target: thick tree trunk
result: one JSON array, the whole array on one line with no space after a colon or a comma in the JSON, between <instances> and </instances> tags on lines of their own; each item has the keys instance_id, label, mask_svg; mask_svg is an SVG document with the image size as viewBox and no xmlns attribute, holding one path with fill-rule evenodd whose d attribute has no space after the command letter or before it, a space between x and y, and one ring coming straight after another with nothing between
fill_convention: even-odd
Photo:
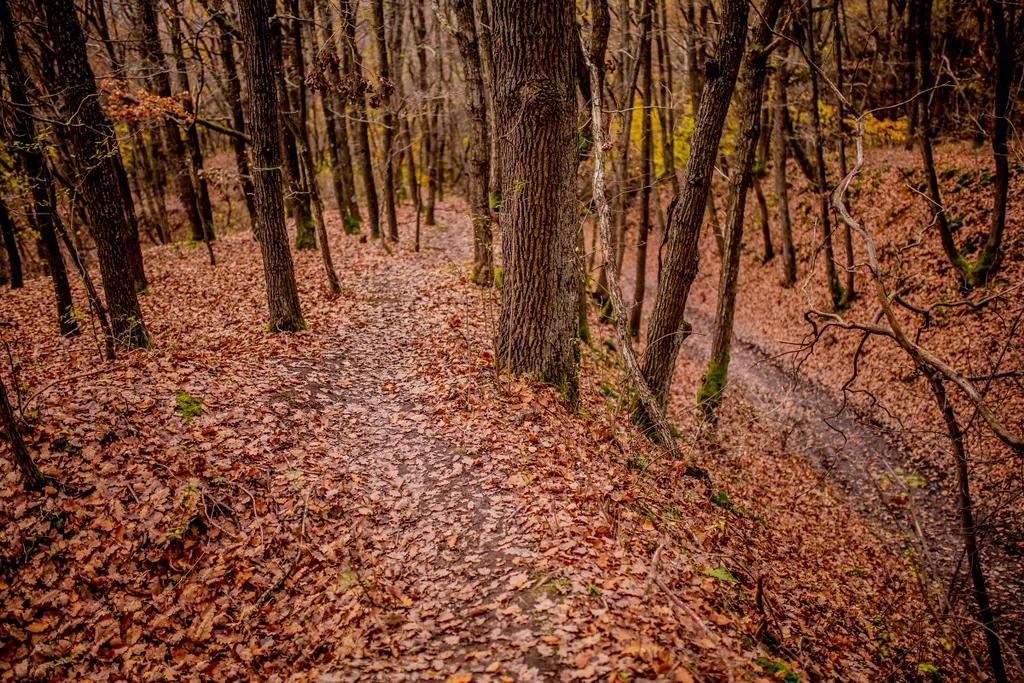
<instances>
[{"instance_id":1,"label":"thick tree trunk","mask_svg":"<svg viewBox=\"0 0 1024 683\"><path fill-rule=\"evenodd\" d=\"M640 327L645 297L646 279L647 243L650 230L650 212L653 154L653 137L651 116L652 98L652 46L651 35L653 7L651 2L645 2L646 13L641 17L643 39L639 56L642 65L643 79L642 83L641 148L640 163L641 167L639 221L634 296L628 326L629 334L635 338L639 337Z\"/></svg>"},{"instance_id":2,"label":"thick tree trunk","mask_svg":"<svg viewBox=\"0 0 1024 683\"><path fill-rule=\"evenodd\" d=\"M384 178L383 199L387 223L387 238L396 242L399 238L397 225L394 164L392 159L394 152L394 136L395 132L391 93L389 60L383 8L383 0L371 0L371 12L378 54L378 72L382 97L383 121L382 171Z\"/></svg>"},{"instance_id":3,"label":"thick tree trunk","mask_svg":"<svg viewBox=\"0 0 1024 683\"><path fill-rule=\"evenodd\" d=\"M277 91L275 76L274 40L269 23L273 8L267 0L239 0L240 27L249 87L249 118L252 143L255 201L258 218L257 239L261 247L269 311L269 330L274 331L304 330L306 326L302 316L284 219L281 167L281 146Z\"/></svg>"},{"instance_id":4,"label":"thick tree trunk","mask_svg":"<svg viewBox=\"0 0 1024 683\"><path fill-rule=\"evenodd\" d=\"M710 361L697 397L697 403L709 420L713 421L716 408L720 403L727 382L741 252L747 191L751 183L753 165L757 151L759 136L768 132L761 132L761 109L764 98L768 56L765 47L770 42L782 0L766 0L757 19L743 69L743 88L739 101L737 146L730 180L725 233L725 247L720 275L715 323L712 340Z\"/></svg>"},{"instance_id":5,"label":"thick tree trunk","mask_svg":"<svg viewBox=\"0 0 1024 683\"><path fill-rule=\"evenodd\" d=\"M471 277L472 282L484 287L492 286L494 276L491 215L488 190L490 153L489 130L487 111L487 97L481 72L481 63L472 4L472 0L454 0L453 5L456 23L454 31L464 69L467 105L469 116L469 201L473 231L474 262Z\"/></svg>"},{"instance_id":6,"label":"thick tree trunk","mask_svg":"<svg viewBox=\"0 0 1024 683\"><path fill-rule=\"evenodd\" d=\"M796 252L793 240L789 209L787 171L787 138L786 122L787 118L788 58L789 49L788 44L782 44L777 55L774 88L774 115L773 119L775 143L773 147L773 173L774 191L777 197L779 225L782 237L783 275L782 286L789 288L795 284L797 276Z\"/></svg>"},{"instance_id":7,"label":"thick tree trunk","mask_svg":"<svg viewBox=\"0 0 1024 683\"><path fill-rule=\"evenodd\" d=\"M503 224L504 281L497 344L498 363L515 373L528 373L559 386L572 402L578 394L577 299L580 274L575 252L577 224L576 199L577 152L574 41L577 35L574 3L569 0L494 0L495 101L505 187L516 190L504 193L502 208Z\"/></svg>"},{"instance_id":8,"label":"thick tree trunk","mask_svg":"<svg viewBox=\"0 0 1024 683\"><path fill-rule=\"evenodd\" d=\"M61 113L65 118L66 132L80 177L82 195L88 211L93 237L96 243L102 279L114 335L119 342L129 348L148 347L150 343L139 304L128 259L126 241L129 229L125 201L118 178L119 153L113 127L100 105L93 72L88 62L85 39L72 0L53 0L46 4L46 19L51 40L62 47L61 58L57 63L60 81L65 87Z\"/></svg>"},{"instance_id":9,"label":"thick tree trunk","mask_svg":"<svg viewBox=\"0 0 1024 683\"><path fill-rule=\"evenodd\" d=\"M714 58L706 66L706 78L680 193L676 198L676 205L670 214L667 241L654 308L649 322L643 368L644 378L663 410L667 403L673 373L679 349L690 327L684 321L687 298L698 267L698 241L723 126L743 56L748 10L748 4L743 0L724 0L722 4L721 24ZM641 421L647 419L646 415L634 414Z\"/></svg>"},{"instance_id":10,"label":"thick tree trunk","mask_svg":"<svg viewBox=\"0 0 1024 683\"><path fill-rule=\"evenodd\" d=\"M199 209L197 194L189 170L187 153L177 123L167 117L163 125L163 136L169 158L165 161L175 182L178 194L186 215L190 240L201 241L204 237L203 219ZM159 34L156 11L154 0L138 0L138 13L142 34L141 47L149 72L146 82L151 93L160 97L168 98L172 95L169 75ZM158 163L163 164L165 160L161 158ZM162 148L158 153L162 154Z\"/></svg>"},{"instance_id":11,"label":"thick tree trunk","mask_svg":"<svg viewBox=\"0 0 1024 683\"><path fill-rule=\"evenodd\" d=\"M365 197L367 217L370 225L371 238L375 239L380 236L380 216L376 185L374 178L370 148L366 96L362 88L357 88L353 86L353 93L351 99L353 110L354 151ZM342 66L348 68L345 72L346 80L353 85L362 79L362 62L355 37L355 22L353 0L340 0L340 16L345 46Z\"/></svg>"}]
</instances>

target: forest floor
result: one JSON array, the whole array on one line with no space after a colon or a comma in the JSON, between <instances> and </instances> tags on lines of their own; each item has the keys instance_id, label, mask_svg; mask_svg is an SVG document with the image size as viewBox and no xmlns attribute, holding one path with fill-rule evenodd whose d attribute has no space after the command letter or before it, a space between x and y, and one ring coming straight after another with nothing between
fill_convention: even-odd
<instances>
[{"instance_id":1,"label":"forest floor","mask_svg":"<svg viewBox=\"0 0 1024 683\"><path fill-rule=\"evenodd\" d=\"M98 360L92 339L58 340L51 318L49 284L38 279L0 299L11 358L29 445L44 471L69 487L27 497L7 459L0 460L0 678L51 680L535 681L916 680L977 677L976 640L955 638L932 621L914 569L897 535L849 503L801 449L801 439L754 402L740 398L725 405L715 441L684 434L687 457L709 470L712 484L685 476L685 464L665 458L624 421L622 371L608 328L593 322L597 340L583 349L581 401L574 411L554 389L495 374L490 342L497 309L496 295L469 285L470 227L462 207L449 203L438 211L440 227L423 228L423 251L411 251L412 215L406 207L399 216L403 238L392 255L329 227L343 295L329 299L315 251L295 255L308 332L274 335L262 330L265 304L258 247L243 232L217 240L218 267L206 266L203 250L171 246L146 249L151 286L142 306L156 346L106 365ZM680 359L678 391L694 395L701 364L691 355Z\"/></svg>"}]
</instances>

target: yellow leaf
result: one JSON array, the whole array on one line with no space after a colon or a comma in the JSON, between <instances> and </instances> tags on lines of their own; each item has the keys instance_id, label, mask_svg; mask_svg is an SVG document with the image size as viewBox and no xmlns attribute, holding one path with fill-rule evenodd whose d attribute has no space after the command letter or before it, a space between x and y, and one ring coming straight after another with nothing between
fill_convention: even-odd
<instances>
[{"instance_id":1,"label":"yellow leaf","mask_svg":"<svg viewBox=\"0 0 1024 683\"><path fill-rule=\"evenodd\" d=\"M470 683L473 677L471 673L464 673L460 672L460 673L451 674L446 680L445 683Z\"/></svg>"}]
</instances>

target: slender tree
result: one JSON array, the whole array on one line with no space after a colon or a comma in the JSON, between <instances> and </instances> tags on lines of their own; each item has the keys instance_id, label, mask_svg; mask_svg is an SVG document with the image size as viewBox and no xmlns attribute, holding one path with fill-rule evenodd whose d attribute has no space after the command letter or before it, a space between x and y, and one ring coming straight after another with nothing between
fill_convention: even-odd
<instances>
[{"instance_id":1,"label":"slender tree","mask_svg":"<svg viewBox=\"0 0 1024 683\"><path fill-rule=\"evenodd\" d=\"M833 308L838 309L846 306L846 295L839 279L835 261L829 206L829 191L823 154L823 140L819 108L819 84L818 67L815 61L816 57L814 18L809 0L804 6L804 21L803 32L805 44L805 56L809 63L811 88L810 117L814 151L814 182L819 207L818 225L822 235L826 277Z\"/></svg>"},{"instance_id":2,"label":"slender tree","mask_svg":"<svg viewBox=\"0 0 1024 683\"><path fill-rule=\"evenodd\" d=\"M749 5L743 0L723 0L717 43L713 58L706 64L704 84L680 193L675 199L675 208L670 212L668 232L655 303L648 326L647 343L643 364L644 378L662 408L666 406L672 377L679 349L690 328L684 317L689 291L696 274L698 261L697 247L713 170L724 123L743 56ZM644 411L637 411L633 417L642 423L649 419Z\"/></svg>"},{"instance_id":3,"label":"slender tree","mask_svg":"<svg viewBox=\"0 0 1024 683\"><path fill-rule=\"evenodd\" d=\"M163 124L163 145L156 150L158 165L169 169L175 183L179 199L183 205L189 230L189 239L199 242L205 238L202 216L199 209L197 193L189 169L189 160L178 124L171 117L165 117ZM148 71L146 82L148 88L153 94L163 98L172 97L171 84L159 32L155 0L137 0L138 17L141 25L141 48Z\"/></svg>"},{"instance_id":4,"label":"slender tree","mask_svg":"<svg viewBox=\"0 0 1024 683\"><path fill-rule=\"evenodd\" d=\"M0 227L5 247L10 276L10 289L16 289L23 287L23 269L16 236L16 227L2 197L0 197Z\"/></svg>"},{"instance_id":5,"label":"slender tree","mask_svg":"<svg viewBox=\"0 0 1024 683\"><path fill-rule=\"evenodd\" d=\"M640 196L638 241L637 245L635 285L632 307L629 322L629 331L631 336L638 339L645 297L646 279L647 242L650 230L650 213L653 157L653 139L651 115L653 82L652 75L652 17L654 10L654 2L645 2L646 13L641 17L643 40L639 57L643 74L642 87L642 111L641 115Z\"/></svg>"},{"instance_id":6,"label":"slender tree","mask_svg":"<svg viewBox=\"0 0 1024 683\"><path fill-rule=\"evenodd\" d=\"M469 112L469 201L473 228L474 264L470 280L483 287L490 287L494 278L492 236L492 222L488 189L491 146L489 142L489 128L487 112L487 97L482 76L479 43L477 39L472 0L453 0L455 21L453 29L464 68L467 104Z\"/></svg>"},{"instance_id":7,"label":"slender tree","mask_svg":"<svg viewBox=\"0 0 1024 683\"><path fill-rule=\"evenodd\" d=\"M382 149L383 156L382 169L384 180L383 199L387 223L387 237L392 241L397 241L399 237L397 225L394 166L393 162L395 129L393 106L391 93L394 86L391 80L386 32L383 7L383 0L371 0L371 13L376 40L378 59L378 70L383 114L382 129L383 144Z\"/></svg>"},{"instance_id":8,"label":"slender tree","mask_svg":"<svg viewBox=\"0 0 1024 683\"><path fill-rule=\"evenodd\" d=\"M495 67L495 103L501 146L504 189L502 206L503 226L504 280L497 344L498 363L516 373L532 373L539 379L560 385L573 401L578 391L577 302L580 273L575 252L577 224L576 201L577 150L574 45L577 36L574 3L569 0L494 0L493 44Z\"/></svg>"},{"instance_id":9,"label":"slender tree","mask_svg":"<svg viewBox=\"0 0 1024 683\"><path fill-rule=\"evenodd\" d=\"M773 179L778 208L777 213L782 240L783 274L782 286L788 288L795 284L797 276L796 252L793 240L789 209L787 171L787 153L788 149L786 127L788 103L787 99L788 77L788 58L789 48L788 43L780 47L776 56L773 103L774 111L773 122L775 143L772 147L773 161Z\"/></svg>"},{"instance_id":10,"label":"slender tree","mask_svg":"<svg viewBox=\"0 0 1024 683\"><path fill-rule=\"evenodd\" d=\"M28 180L31 198L31 219L39 232L55 294L59 330L62 335L71 336L79 334L79 329L64 261L58 242L55 221L61 221L55 206L51 204L53 179L36 136L35 124L30 116L31 107L28 99L27 80L17 45L14 26L8 0L0 0L0 21L4 70L6 74L13 121L10 127Z\"/></svg>"},{"instance_id":11,"label":"slender tree","mask_svg":"<svg viewBox=\"0 0 1024 683\"><path fill-rule=\"evenodd\" d=\"M355 0L340 0L340 15L344 45L342 65L346 81L344 85L348 94L353 116L354 142L354 150L365 197L367 218L370 226L371 237L375 239L380 236L380 212L370 150L369 131L366 96L366 86L362 73L362 60L355 37Z\"/></svg>"},{"instance_id":12,"label":"slender tree","mask_svg":"<svg viewBox=\"0 0 1024 683\"><path fill-rule=\"evenodd\" d=\"M709 364L697 397L697 402L709 419L713 420L727 382L737 289L747 191L752 181L752 171L760 135L768 133L761 130L761 115L770 50L778 44L771 41L782 0L764 0L744 62L742 90L739 101L737 146L730 180L725 233L725 247L719 281L718 298Z\"/></svg>"},{"instance_id":13,"label":"slender tree","mask_svg":"<svg viewBox=\"0 0 1024 683\"><path fill-rule=\"evenodd\" d=\"M252 141L255 198L258 220L256 236L261 248L269 311L269 330L274 331L304 330L306 326L302 316L284 219L281 144L275 75L274 40L269 22L272 13L271 0L239 0L240 28L249 88L249 117Z\"/></svg>"},{"instance_id":14,"label":"slender tree","mask_svg":"<svg viewBox=\"0 0 1024 683\"><path fill-rule=\"evenodd\" d=\"M218 29L219 55L226 87L225 96L230 112L232 127L236 131L244 133L246 129L241 94L241 85L234 50L236 29L229 21L222 7L213 14ZM256 225L256 215L253 184L245 140L233 135L231 142L234 154L239 186L242 193L250 223L250 227L255 233Z\"/></svg>"}]
</instances>

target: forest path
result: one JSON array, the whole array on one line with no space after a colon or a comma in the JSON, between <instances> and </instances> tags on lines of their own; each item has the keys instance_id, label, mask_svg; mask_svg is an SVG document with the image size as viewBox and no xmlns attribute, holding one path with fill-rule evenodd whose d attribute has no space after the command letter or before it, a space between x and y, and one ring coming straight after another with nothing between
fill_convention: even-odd
<instances>
[{"instance_id":1,"label":"forest path","mask_svg":"<svg viewBox=\"0 0 1024 683\"><path fill-rule=\"evenodd\" d=\"M315 356L281 361L281 372L303 382L306 400L292 407L332 415L328 448L335 456L334 466L351 482L350 493L363 501L359 551L365 570L341 571L337 580L374 583L394 596L400 609L381 608L379 627L391 649L348 661L343 668L317 679L324 681L455 679L474 672L478 681L509 674L519 681L549 680L541 668L558 668L531 649L541 635L531 614L536 578L525 568L534 552L520 544L511 529L520 503L504 486L505 477L491 469L460 437L457 428L441 434L434 410L424 400L431 387L424 379L436 357L424 350L436 329L448 327L460 294L437 288L440 272L468 261L468 238L454 228L423 228L423 252L415 257L385 257L380 265L349 274L360 303L359 313L340 323L338 332L346 341ZM407 237L395 250L408 250L412 230L402 230ZM438 210L439 223L462 213Z\"/></svg>"}]
</instances>

